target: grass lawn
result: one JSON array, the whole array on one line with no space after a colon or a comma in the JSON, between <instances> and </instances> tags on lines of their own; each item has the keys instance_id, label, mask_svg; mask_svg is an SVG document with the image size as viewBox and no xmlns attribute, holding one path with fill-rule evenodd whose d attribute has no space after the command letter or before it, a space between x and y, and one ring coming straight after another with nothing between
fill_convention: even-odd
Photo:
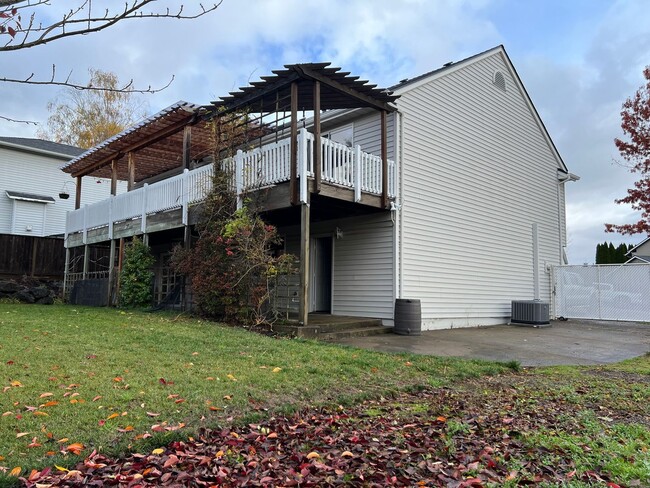
<instances>
[{"instance_id":1,"label":"grass lawn","mask_svg":"<svg viewBox=\"0 0 650 488\"><path fill-rule=\"evenodd\" d=\"M608 366L533 368L517 372L513 365L420 356L383 354L314 342L272 338L189 318L83 307L0 304L0 468L27 476L33 468L57 465L70 468L81 458L99 452L71 473L56 470L33 475L44 487L65 477L64 483L119 476L143 479L152 487L164 483L181 486L191 479L243 487L254 481L270 486L292 481L309 486L369 485L422 486L549 486L587 487L650 486L650 355ZM0 476L0 486L16 484L17 478Z\"/></svg>"},{"instance_id":2,"label":"grass lawn","mask_svg":"<svg viewBox=\"0 0 650 488\"><path fill-rule=\"evenodd\" d=\"M507 366L491 363L406 355L390 355L298 340L271 338L203 321L176 316L68 306L36 306L0 303L0 466L10 470L19 467L23 474L32 469L54 464L69 466L80 456L89 455L93 450L113 454L163 445L171 438L191 435L201 427L219 425L244 418L248 421L267 416L266 410L284 412L311 404L353 404L365 398L375 398L390 391L412 387L448 385L459 379L507 371Z\"/></svg>"}]
</instances>

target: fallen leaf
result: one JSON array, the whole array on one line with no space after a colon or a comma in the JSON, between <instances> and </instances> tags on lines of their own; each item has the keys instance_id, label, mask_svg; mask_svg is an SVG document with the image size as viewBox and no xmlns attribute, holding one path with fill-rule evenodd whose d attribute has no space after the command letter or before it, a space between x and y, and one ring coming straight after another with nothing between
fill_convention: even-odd
<instances>
[{"instance_id":1,"label":"fallen leaf","mask_svg":"<svg viewBox=\"0 0 650 488\"><path fill-rule=\"evenodd\" d=\"M41 447L42 445L42 444L38 442L38 438L36 437L35 436L32 440L32 442L26 447L31 448Z\"/></svg>"},{"instance_id":2,"label":"fallen leaf","mask_svg":"<svg viewBox=\"0 0 650 488\"><path fill-rule=\"evenodd\" d=\"M442 416L438 416L436 419L437 421L442 422L446 422L446 417Z\"/></svg>"},{"instance_id":3,"label":"fallen leaf","mask_svg":"<svg viewBox=\"0 0 650 488\"><path fill-rule=\"evenodd\" d=\"M215 406L211 406L210 405L209 410L214 411L219 411L223 409Z\"/></svg>"},{"instance_id":4,"label":"fallen leaf","mask_svg":"<svg viewBox=\"0 0 650 488\"><path fill-rule=\"evenodd\" d=\"M66 468L56 465L55 464L55 468L59 471L64 472L68 472L70 471Z\"/></svg>"},{"instance_id":5,"label":"fallen leaf","mask_svg":"<svg viewBox=\"0 0 650 488\"><path fill-rule=\"evenodd\" d=\"M214 381L214 377L206 377L206 380L209 381Z\"/></svg>"},{"instance_id":6,"label":"fallen leaf","mask_svg":"<svg viewBox=\"0 0 650 488\"><path fill-rule=\"evenodd\" d=\"M152 451L152 454L157 455L163 454L165 451L165 449L161 448L157 448Z\"/></svg>"},{"instance_id":7,"label":"fallen leaf","mask_svg":"<svg viewBox=\"0 0 650 488\"><path fill-rule=\"evenodd\" d=\"M14 412L8 411L6 412L5 412L1 415L4 417L11 415L13 415Z\"/></svg>"},{"instance_id":8,"label":"fallen leaf","mask_svg":"<svg viewBox=\"0 0 650 488\"><path fill-rule=\"evenodd\" d=\"M146 412L147 416L152 417L156 417L162 414L159 413L151 412Z\"/></svg>"},{"instance_id":9,"label":"fallen leaf","mask_svg":"<svg viewBox=\"0 0 650 488\"><path fill-rule=\"evenodd\" d=\"M35 416L48 416L50 415L45 412L39 411L34 411L33 414Z\"/></svg>"},{"instance_id":10,"label":"fallen leaf","mask_svg":"<svg viewBox=\"0 0 650 488\"><path fill-rule=\"evenodd\" d=\"M8 476L13 477L17 477L21 475L22 469L21 467L17 466L18 467L14 467L9 473Z\"/></svg>"},{"instance_id":11,"label":"fallen leaf","mask_svg":"<svg viewBox=\"0 0 650 488\"><path fill-rule=\"evenodd\" d=\"M273 368L272 372L275 373L277 373L281 371L283 369L279 367L274 367L276 368Z\"/></svg>"},{"instance_id":12,"label":"fallen leaf","mask_svg":"<svg viewBox=\"0 0 650 488\"><path fill-rule=\"evenodd\" d=\"M58 401L49 401L42 405L42 407L50 407L58 405Z\"/></svg>"},{"instance_id":13,"label":"fallen leaf","mask_svg":"<svg viewBox=\"0 0 650 488\"><path fill-rule=\"evenodd\" d=\"M119 377L114 377L113 380L115 382L122 382L123 380L123 378L118 376Z\"/></svg>"},{"instance_id":14,"label":"fallen leaf","mask_svg":"<svg viewBox=\"0 0 650 488\"><path fill-rule=\"evenodd\" d=\"M14 380L15 381L11 381L10 384L13 387L23 387L23 385L20 381Z\"/></svg>"},{"instance_id":15,"label":"fallen leaf","mask_svg":"<svg viewBox=\"0 0 650 488\"><path fill-rule=\"evenodd\" d=\"M174 401L176 402L174 403L179 404L185 402L186 400L182 398L180 398Z\"/></svg>"},{"instance_id":16,"label":"fallen leaf","mask_svg":"<svg viewBox=\"0 0 650 488\"><path fill-rule=\"evenodd\" d=\"M118 413L113 413L109 415L106 420L111 420L120 416L119 415Z\"/></svg>"},{"instance_id":17,"label":"fallen leaf","mask_svg":"<svg viewBox=\"0 0 650 488\"><path fill-rule=\"evenodd\" d=\"M306 455L307 459L313 459L320 458L320 454L314 451L313 451Z\"/></svg>"},{"instance_id":18,"label":"fallen leaf","mask_svg":"<svg viewBox=\"0 0 650 488\"><path fill-rule=\"evenodd\" d=\"M68 441L69 439L66 437L60 439L56 442L60 443L64 443Z\"/></svg>"},{"instance_id":19,"label":"fallen leaf","mask_svg":"<svg viewBox=\"0 0 650 488\"><path fill-rule=\"evenodd\" d=\"M237 381L237 379L231 374L227 374L227 377L233 381Z\"/></svg>"},{"instance_id":20,"label":"fallen leaf","mask_svg":"<svg viewBox=\"0 0 650 488\"><path fill-rule=\"evenodd\" d=\"M76 455L80 455L81 452L84 448L83 444L79 443L74 443L69 445L64 449L67 451L72 453Z\"/></svg>"},{"instance_id":21,"label":"fallen leaf","mask_svg":"<svg viewBox=\"0 0 650 488\"><path fill-rule=\"evenodd\" d=\"M100 395L95 396L92 400L94 402L102 398L102 396Z\"/></svg>"},{"instance_id":22,"label":"fallen leaf","mask_svg":"<svg viewBox=\"0 0 650 488\"><path fill-rule=\"evenodd\" d=\"M40 398L44 398L49 397L54 395L54 394L50 392L45 392L47 393L43 393L38 397Z\"/></svg>"},{"instance_id":23,"label":"fallen leaf","mask_svg":"<svg viewBox=\"0 0 650 488\"><path fill-rule=\"evenodd\" d=\"M225 400L232 400L232 395L224 395L223 398Z\"/></svg>"},{"instance_id":24,"label":"fallen leaf","mask_svg":"<svg viewBox=\"0 0 650 488\"><path fill-rule=\"evenodd\" d=\"M105 425L106 421L104 419L100 419L98 422L98 425L101 426Z\"/></svg>"},{"instance_id":25,"label":"fallen leaf","mask_svg":"<svg viewBox=\"0 0 650 488\"><path fill-rule=\"evenodd\" d=\"M197 356L200 354L197 352L193 352L192 354L193 356Z\"/></svg>"},{"instance_id":26,"label":"fallen leaf","mask_svg":"<svg viewBox=\"0 0 650 488\"><path fill-rule=\"evenodd\" d=\"M352 452L348 451L344 451L341 455L341 457L354 457L354 454Z\"/></svg>"},{"instance_id":27,"label":"fallen leaf","mask_svg":"<svg viewBox=\"0 0 650 488\"><path fill-rule=\"evenodd\" d=\"M30 434L28 433L30 432L21 432L16 435L16 438L20 438L25 436Z\"/></svg>"}]
</instances>

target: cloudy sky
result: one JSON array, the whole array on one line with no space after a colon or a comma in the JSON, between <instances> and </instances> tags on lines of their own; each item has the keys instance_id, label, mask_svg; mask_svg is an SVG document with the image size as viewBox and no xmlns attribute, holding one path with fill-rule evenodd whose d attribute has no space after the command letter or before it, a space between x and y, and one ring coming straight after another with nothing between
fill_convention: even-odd
<instances>
[{"instance_id":1,"label":"cloudy sky","mask_svg":"<svg viewBox=\"0 0 650 488\"><path fill-rule=\"evenodd\" d=\"M650 63L650 17L646 0L267 0L225 0L216 12L194 21L162 20L126 21L100 33L70 38L32 49L1 53L0 77L49 78L54 63L58 72L84 84L89 68L113 71L123 80L134 79L137 86L164 86L174 74L175 80L169 88L145 99L151 113L181 99L197 103L209 102L288 63L328 60L384 87L503 43L569 169L582 177L579 182L568 184L567 206L570 262L577 264L593 262L596 244L604 240L638 243L643 237L624 237L603 233L603 222L624 223L635 219L630 209L613 203L634 182L634 176L615 162L617 153L612 139L620 135L620 105L643 83L642 68ZM44 122L48 114L45 106L60 93L56 88L0 83L1 115ZM0 121L0 135L34 137L36 127ZM57 18L77 0L37 8L37 19ZM124 1L94 0L94 7L120 8ZM178 6L181 2L174 0L159 0L152 9ZM187 0L185 8L190 11L197 2Z\"/></svg>"}]
</instances>

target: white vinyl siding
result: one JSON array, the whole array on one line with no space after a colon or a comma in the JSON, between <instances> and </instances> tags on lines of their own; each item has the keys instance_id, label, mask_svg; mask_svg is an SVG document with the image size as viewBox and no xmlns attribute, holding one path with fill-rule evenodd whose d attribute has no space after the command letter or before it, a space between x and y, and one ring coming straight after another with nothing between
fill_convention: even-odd
<instances>
[{"instance_id":1,"label":"white vinyl siding","mask_svg":"<svg viewBox=\"0 0 650 488\"><path fill-rule=\"evenodd\" d=\"M533 276L532 223L539 225L540 284L541 298L550 302L550 280L545 265L559 264L564 207L563 197L558 199L557 174L558 162L502 55L495 53L404 92L397 103L403 115L403 175L402 242L403 260L401 297L422 300L423 328L471 326L504 323L509 316L511 299L533 299ZM493 73L498 70L504 73L507 88L505 92L492 85Z\"/></svg>"},{"instance_id":2,"label":"white vinyl siding","mask_svg":"<svg viewBox=\"0 0 650 488\"><path fill-rule=\"evenodd\" d=\"M75 208L75 179L58 168L66 162L65 159L32 152L11 149L6 147L0 147L0 233L10 234L15 232L13 222L15 217L21 222L15 224L16 233L21 234L40 236L64 234L66 212ZM23 218L33 218L34 209L26 212L33 217L27 217L21 212L14 217L14 201L6 196L5 190L48 196L54 198L55 202L47 204L28 202L19 202L17 209L27 208L22 204L31 203L39 208L46 206L46 216L38 231L35 226L31 232L23 232L28 222L22 223ZM97 202L110 196L110 179L84 177L82 184L82 205ZM66 191L71 195L67 200L59 199L59 193L67 181ZM118 194L126 189L126 184L122 181L118 185Z\"/></svg>"},{"instance_id":3,"label":"white vinyl siding","mask_svg":"<svg viewBox=\"0 0 650 488\"><path fill-rule=\"evenodd\" d=\"M382 214L356 217L315 223L311 224L311 236L316 237L334 235L337 227L342 231L342 237L333 241L332 314L381 318L385 325L392 325L394 297L393 223L388 212ZM286 251L298 256L300 249L300 227L279 229L286 239ZM293 309L297 312L297 303L293 303Z\"/></svg>"},{"instance_id":4,"label":"white vinyl siding","mask_svg":"<svg viewBox=\"0 0 650 488\"><path fill-rule=\"evenodd\" d=\"M362 151L381 156L381 136L380 111L373 111L368 114L354 121L353 125L354 131L354 145L360 145ZM393 124L394 113L387 114L387 150L389 159L394 159L393 155L394 139L394 122Z\"/></svg>"}]
</instances>

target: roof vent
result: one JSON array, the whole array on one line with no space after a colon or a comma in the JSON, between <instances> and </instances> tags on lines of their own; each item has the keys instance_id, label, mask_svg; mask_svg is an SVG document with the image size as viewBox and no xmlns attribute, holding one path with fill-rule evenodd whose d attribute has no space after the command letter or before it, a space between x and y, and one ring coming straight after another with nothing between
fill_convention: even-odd
<instances>
[{"instance_id":1,"label":"roof vent","mask_svg":"<svg viewBox=\"0 0 650 488\"><path fill-rule=\"evenodd\" d=\"M497 70L494 74L493 80L493 84L502 91L506 93L506 82L505 77L503 73Z\"/></svg>"},{"instance_id":2,"label":"roof vent","mask_svg":"<svg viewBox=\"0 0 650 488\"><path fill-rule=\"evenodd\" d=\"M443 63L443 67L448 67L452 65L453 64L453 60L452 62L448 62L444 64Z\"/></svg>"}]
</instances>

